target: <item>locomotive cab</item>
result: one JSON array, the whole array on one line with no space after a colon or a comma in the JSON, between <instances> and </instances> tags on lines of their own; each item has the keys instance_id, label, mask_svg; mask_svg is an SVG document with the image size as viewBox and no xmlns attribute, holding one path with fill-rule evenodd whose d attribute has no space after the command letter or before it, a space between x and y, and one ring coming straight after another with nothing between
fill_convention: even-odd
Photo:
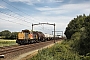
<instances>
[{"instance_id":1,"label":"locomotive cab","mask_svg":"<svg viewBox=\"0 0 90 60\"><path fill-rule=\"evenodd\" d=\"M16 43L21 44L27 44L28 43L29 35L29 30L21 30L23 31L18 33L18 39L17 37Z\"/></svg>"}]
</instances>

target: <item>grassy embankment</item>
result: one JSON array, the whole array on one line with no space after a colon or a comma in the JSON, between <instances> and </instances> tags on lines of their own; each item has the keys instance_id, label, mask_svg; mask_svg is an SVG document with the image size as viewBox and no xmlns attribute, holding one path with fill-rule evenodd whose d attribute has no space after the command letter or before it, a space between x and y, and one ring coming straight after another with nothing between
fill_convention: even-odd
<instances>
[{"instance_id":1,"label":"grassy embankment","mask_svg":"<svg viewBox=\"0 0 90 60\"><path fill-rule=\"evenodd\" d=\"M50 48L48 48L38 51L38 54L37 55L32 57L33 58L26 59L29 60L90 60L90 53L89 53L85 56L86 55L81 55L77 52L79 51L74 50L74 48L72 46L75 42L72 40L68 41L64 41L61 43L57 43L53 46Z\"/></svg>"},{"instance_id":2,"label":"grassy embankment","mask_svg":"<svg viewBox=\"0 0 90 60\"><path fill-rule=\"evenodd\" d=\"M0 39L0 47L6 46L17 45L16 40L8 40Z\"/></svg>"},{"instance_id":3,"label":"grassy embankment","mask_svg":"<svg viewBox=\"0 0 90 60\"><path fill-rule=\"evenodd\" d=\"M48 48L38 51L38 54L32 58L26 59L29 60L81 60L81 58L79 54L75 51L74 51L72 47L70 47L70 44L72 44L72 41L68 42L64 41L61 43L57 43L53 46L50 48Z\"/></svg>"}]
</instances>

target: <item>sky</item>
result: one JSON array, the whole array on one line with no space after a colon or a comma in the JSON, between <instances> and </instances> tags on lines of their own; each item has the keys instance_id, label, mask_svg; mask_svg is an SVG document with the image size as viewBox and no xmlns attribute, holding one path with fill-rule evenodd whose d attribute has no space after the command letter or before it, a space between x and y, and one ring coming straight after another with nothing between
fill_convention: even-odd
<instances>
[{"instance_id":1,"label":"sky","mask_svg":"<svg viewBox=\"0 0 90 60\"><path fill-rule=\"evenodd\" d=\"M20 31L26 29L31 30L32 28L32 24L46 23L55 24L55 29L57 31L62 31L64 32L67 26L71 20L75 18L79 15L84 15L82 14L89 15L90 13L90 0L0 0L0 31L7 30L9 30L13 32L16 31ZM52 33L52 32L54 28L52 25L43 24L45 25L39 25L35 26L37 25L34 26L34 30L43 31L41 32L48 33Z\"/></svg>"}]
</instances>

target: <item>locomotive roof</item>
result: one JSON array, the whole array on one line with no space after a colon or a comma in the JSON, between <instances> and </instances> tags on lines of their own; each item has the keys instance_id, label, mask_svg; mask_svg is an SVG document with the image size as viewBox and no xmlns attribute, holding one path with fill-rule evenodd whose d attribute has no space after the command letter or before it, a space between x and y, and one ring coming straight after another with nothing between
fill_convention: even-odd
<instances>
[{"instance_id":1,"label":"locomotive roof","mask_svg":"<svg viewBox=\"0 0 90 60\"><path fill-rule=\"evenodd\" d=\"M40 31L29 31L27 28L26 30L22 30L22 32L27 32L27 33L31 32L36 33L43 33Z\"/></svg>"},{"instance_id":2,"label":"locomotive roof","mask_svg":"<svg viewBox=\"0 0 90 60\"><path fill-rule=\"evenodd\" d=\"M22 30L22 32L31 32L28 30Z\"/></svg>"}]
</instances>

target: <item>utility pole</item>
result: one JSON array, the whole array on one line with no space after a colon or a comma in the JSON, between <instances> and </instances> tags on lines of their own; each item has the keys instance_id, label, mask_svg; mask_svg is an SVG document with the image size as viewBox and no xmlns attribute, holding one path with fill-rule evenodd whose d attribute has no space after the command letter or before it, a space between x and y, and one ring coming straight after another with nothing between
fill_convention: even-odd
<instances>
[{"instance_id":1,"label":"utility pole","mask_svg":"<svg viewBox=\"0 0 90 60\"><path fill-rule=\"evenodd\" d=\"M55 23L54 25L54 44L55 42Z\"/></svg>"},{"instance_id":2,"label":"utility pole","mask_svg":"<svg viewBox=\"0 0 90 60\"><path fill-rule=\"evenodd\" d=\"M32 24L32 32L33 30L33 26L38 25L44 24L53 25L54 27L54 44L55 42L55 22L54 24L46 23L41 23L37 24Z\"/></svg>"}]
</instances>

